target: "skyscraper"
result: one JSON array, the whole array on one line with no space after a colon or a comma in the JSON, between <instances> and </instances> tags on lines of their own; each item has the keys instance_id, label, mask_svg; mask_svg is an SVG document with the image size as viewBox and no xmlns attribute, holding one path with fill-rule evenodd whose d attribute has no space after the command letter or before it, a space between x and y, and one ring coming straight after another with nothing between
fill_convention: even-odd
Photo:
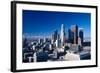
<instances>
[{"instance_id":1,"label":"skyscraper","mask_svg":"<svg viewBox=\"0 0 100 73\"><path fill-rule=\"evenodd\" d=\"M55 42L57 49L59 44L58 38Z\"/></svg>"},{"instance_id":2,"label":"skyscraper","mask_svg":"<svg viewBox=\"0 0 100 73\"><path fill-rule=\"evenodd\" d=\"M79 31L79 36L81 40L81 45L83 45L83 37L84 39L83 35L84 37L83 32L83 28L80 28Z\"/></svg>"},{"instance_id":3,"label":"skyscraper","mask_svg":"<svg viewBox=\"0 0 100 73\"><path fill-rule=\"evenodd\" d=\"M74 44L74 32L71 31L71 29L68 29L68 42Z\"/></svg>"},{"instance_id":4,"label":"skyscraper","mask_svg":"<svg viewBox=\"0 0 100 73\"><path fill-rule=\"evenodd\" d=\"M51 39L51 44L55 43L54 42L54 34L52 34Z\"/></svg>"},{"instance_id":5,"label":"skyscraper","mask_svg":"<svg viewBox=\"0 0 100 73\"><path fill-rule=\"evenodd\" d=\"M65 40L65 34L64 25L62 23L61 28L61 32L60 36L61 42L61 46L63 46L65 41L64 38Z\"/></svg>"},{"instance_id":6,"label":"skyscraper","mask_svg":"<svg viewBox=\"0 0 100 73\"><path fill-rule=\"evenodd\" d=\"M58 37L58 32L57 29L54 33L54 41L55 43Z\"/></svg>"},{"instance_id":7,"label":"skyscraper","mask_svg":"<svg viewBox=\"0 0 100 73\"><path fill-rule=\"evenodd\" d=\"M81 39L82 38L78 37L78 45L82 46Z\"/></svg>"},{"instance_id":8,"label":"skyscraper","mask_svg":"<svg viewBox=\"0 0 100 73\"><path fill-rule=\"evenodd\" d=\"M78 44L78 26L76 25L72 25L71 28L71 32L75 33L74 34L74 44Z\"/></svg>"}]
</instances>

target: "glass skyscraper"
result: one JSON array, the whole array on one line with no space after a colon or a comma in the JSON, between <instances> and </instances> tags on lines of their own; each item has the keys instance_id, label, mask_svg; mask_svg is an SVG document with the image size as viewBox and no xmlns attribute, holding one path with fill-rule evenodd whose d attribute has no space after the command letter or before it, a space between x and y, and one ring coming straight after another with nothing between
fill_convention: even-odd
<instances>
[{"instance_id":1,"label":"glass skyscraper","mask_svg":"<svg viewBox=\"0 0 100 73\"><path fill-rule=\"evenodd\" d=\"M70 27L72 28L68 30L69 35L68 38L69 38L69 42L71 42L73 44L78 44L78 26L77 25L73 25Z\"/></svg>"},{"instance_id":2,"label":"glass skyscraper","mask_svg":"<svg viewBox=\"0 0 100 73\"><path fill-rule=\"evenodd\" d=\"M80 29L79 30L79 36L81 39L81 45L83 45L83 28L82 28Z\"/></svg>"}]
</instances>

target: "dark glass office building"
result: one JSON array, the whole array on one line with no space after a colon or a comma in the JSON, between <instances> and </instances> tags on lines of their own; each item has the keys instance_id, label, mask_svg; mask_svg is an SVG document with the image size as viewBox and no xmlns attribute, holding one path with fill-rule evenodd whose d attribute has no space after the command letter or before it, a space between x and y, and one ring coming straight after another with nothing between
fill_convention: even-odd
<instances>
[{"instance_id":1,"label":"dark glass office building","mask_svg":"<svg viewBox=\"0 0 100 73\"><path fill-rule=\"evenodd\" d=\"M71 29L68 30L68 34L69 42L71 42L73 44L78 44L78 26L77 25L73 25L72 24Z\"/></svg>"},{"instance_id":2,"label":"dark glass office building","mask_svg":"<svg viewBox=\"0 0 100 73\"><path fill-rule=\"evenodd\" d=\"M83 29L80 29L79 32L79 36L81 39L81 43L83 46L83 37L84 39L83 34Z\"/></svg>"},{"instance_id":3,"label":"dark glass office building","mask_svg":"<svg viewBox=\"0 0 100 73\"><path fill-rule=\"evenodd\" d=\"M57 39L58 37L58 33L57 29L54 33L54 43Z\"/></svg>"}]
</instances>

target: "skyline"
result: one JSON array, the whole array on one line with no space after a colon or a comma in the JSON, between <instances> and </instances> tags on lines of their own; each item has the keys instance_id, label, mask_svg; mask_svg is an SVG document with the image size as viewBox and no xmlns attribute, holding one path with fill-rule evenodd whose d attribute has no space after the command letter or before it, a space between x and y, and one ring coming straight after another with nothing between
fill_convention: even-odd
<instances>
[{"instance_id":1,"label":"skyline","mask_svg":"<svg viewBox=\"0 0 100 73\"><path fill-rule=\"evenodd\" d=\"M84 13L68 12L59 12L43 11L35 11L27 10L23 10L23 35L27 35L25 34L35 36L42 36L40 35L45 36L51 36L54 31L57 30L58 30L59 34L60 33L60 29L62 23L63 25L64 23L65 31L68 35L68 30L71 26L72 25L78 25L79 28L83 28L84 30L84 37L90 37L91 33L91 27L90 29L91 25L90 27L91 21L91 17L90 13Z\"/></svg>"}]
</instances>

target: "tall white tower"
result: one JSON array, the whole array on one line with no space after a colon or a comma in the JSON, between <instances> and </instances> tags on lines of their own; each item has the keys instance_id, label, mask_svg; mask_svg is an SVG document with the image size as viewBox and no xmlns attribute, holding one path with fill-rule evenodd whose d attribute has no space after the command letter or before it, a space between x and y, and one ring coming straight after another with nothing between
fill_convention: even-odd
<instances>
[{"instance_id":1,"label":"tall white tower","mask_svg":"<svg viewBox=\"0 0 100 73\"><path fill-rule=\"evenodd\" d=\"M61 46L63 46L64 42L64 25L62 23L61 28L61 32L60 36L61 42Z\"/></svg>"}]
</instances>

